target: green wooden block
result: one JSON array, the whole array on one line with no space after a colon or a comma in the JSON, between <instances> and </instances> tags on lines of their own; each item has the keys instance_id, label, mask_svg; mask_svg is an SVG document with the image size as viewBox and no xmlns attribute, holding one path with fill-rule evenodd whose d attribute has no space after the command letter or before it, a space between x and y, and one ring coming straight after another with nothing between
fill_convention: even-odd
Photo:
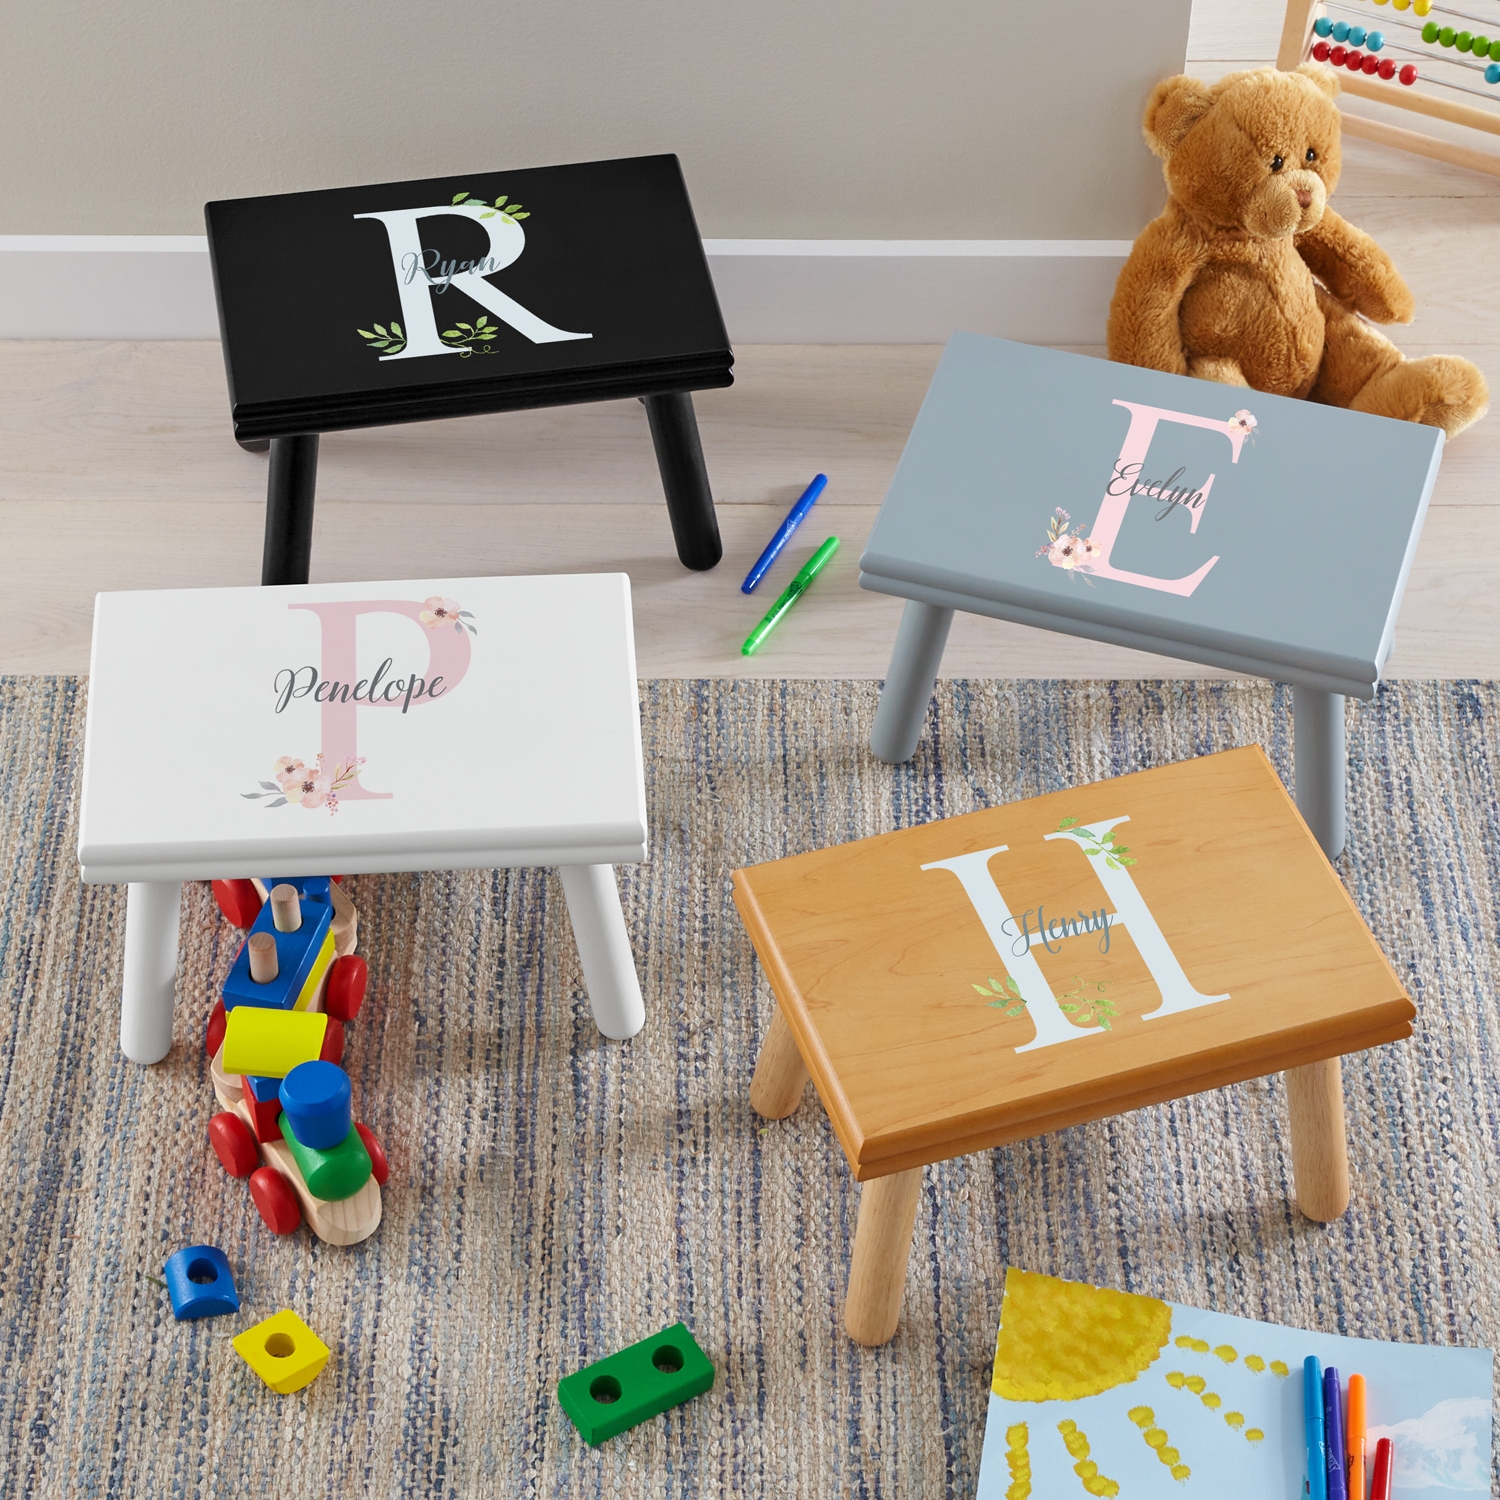
<instances>
[{"instance_id":1,"label":"green wooden block","mask_svg":"<svg viewBox=\"0 0 1500 1500\"><path fill-rule=\"evenodd\" d=\"M561 1380L557 1389L560 1403L587 1443L596 1445L712 1388L716 1371L683 1323L679 1322L658 1333Z\"/></svg>"},{"instance_id":2,"label":"green wooden block","mask_svg":"<svg viewBox=\"0 0 1500 1500\"><path fill-rule=\"evenodd\" d=\"M371 1159L356 1130L351 1129L341 1144L329 1150L321 1150L306 1146L297 1140L284 1112L277 1120L283 1139L290 1150L308 1188L314 1196L329 1201L338 1201L352 1196L362 1188L372 1173Z\"/></svg>"}]
</instances>

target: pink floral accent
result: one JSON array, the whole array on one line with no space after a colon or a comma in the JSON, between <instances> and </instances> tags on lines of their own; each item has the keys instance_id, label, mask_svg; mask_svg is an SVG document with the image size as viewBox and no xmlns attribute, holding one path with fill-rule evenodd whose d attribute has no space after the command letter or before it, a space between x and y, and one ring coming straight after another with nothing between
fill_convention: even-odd
<instances>
[{"instance_id":1,"label":"pink floral accent","mask_svg":"<svg viewBox=\"0 0 1500 1500\"><path fill-rule=\"evenodd\" d=\"M419 617L420 621L430 629L449 627L461 628L459 622L460 606L457 601L439 596L433 596L425 599Z\"/></svg>"},{"instance_id":2,"label":"pink floral accent","mask_svg":"<svg viewBox=\"0 0 1500 1500\"><path fill-rule=\"evenodd\" d=\"M1228 423L1230 427L1237 428L1247 435L1251 434L1258 424L1256 418L1247 410L1241 409L1235 413Z\"/></svg>"},{"instance_id":3,"label":"pink floral accent","mask_svg":"<svg viewBox=\"0 0 1500 1500\"><path fill-rule=\"evenodd\" d=\"M335 765L331 771L325 771L322 753L311 767L301 760L288 756L279 757L273 769L274 779L259 782L261 790L240 794L247 800L271 799L265 802L267 808L295 805L310 809L326 806L331 816L339 809L338 791L354 780L365 757L360 757L348 764Z\"/></svg>"},{"instance_id":4,"label":"pink floral accent","mask_svg":"<svg viewBox=\"0 0 1500 1500\"><path fill-rule=\"evenodd\" d=\"M1081 524L1075 524L1069 529L1070 514L1058 506L1048 524L1047 541L1038 549L1037 556L1045 556L1052 565L1063 569L1076 576L1083 576L1086 584L1093 586L1087 575L1102 556L1104 550L1090 538L1083 536Z\"/></svg>"}]
</instances>

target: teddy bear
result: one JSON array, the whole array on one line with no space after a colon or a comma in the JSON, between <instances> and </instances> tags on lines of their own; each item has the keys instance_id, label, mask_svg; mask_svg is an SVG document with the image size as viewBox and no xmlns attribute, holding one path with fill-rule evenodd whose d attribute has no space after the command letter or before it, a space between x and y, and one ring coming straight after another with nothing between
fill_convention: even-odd
<instances>
[{"instance_id":1,"label":"teddy bear","mask_svg":"<svg viewBox=\"0 0 1500 1500\"><path fill-rule=\"evenodd\" d=\"M1415 300L1386 253L1368 236L1327 207L1341 170L1337 78L1315 63L1288 73L1269 68L1232 73L1211 86L1182 75L1156 84L1143 117L1146 143L1163 160L1169 195L1164 212L1139 235L1117 282L1108 320L1109 359L1440 427L1450 438L1486 413L1489 392L1482 372L1465 359L1445 354L1408 359L1372 324L1410 322Z\"/></svg>"}]
</instances>

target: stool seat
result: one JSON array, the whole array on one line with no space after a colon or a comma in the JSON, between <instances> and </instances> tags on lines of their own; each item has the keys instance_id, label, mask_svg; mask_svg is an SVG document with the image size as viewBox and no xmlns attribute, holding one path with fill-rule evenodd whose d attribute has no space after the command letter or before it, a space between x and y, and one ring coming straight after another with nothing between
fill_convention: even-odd
<instances>
[{"instance_id":1,"label":"stool seat","mask_svg":"<svg viewBox=\"0 0 1500 1500\"><path fill-rule=\"evenodd\" d=\"M779 1003L751 1096L761 1113L790 1114L810 1075L858 1181L914 1193L922 1165L1272 1072L1320 1067L1305 1129L1293 1118L1299 1201L1315 1218L1337 1217L1348 1200L1337 1056L1409 1036L1415 1009L1259 746L1251 746L736 871L734 897Z\"/></svg>"}]
</instances>

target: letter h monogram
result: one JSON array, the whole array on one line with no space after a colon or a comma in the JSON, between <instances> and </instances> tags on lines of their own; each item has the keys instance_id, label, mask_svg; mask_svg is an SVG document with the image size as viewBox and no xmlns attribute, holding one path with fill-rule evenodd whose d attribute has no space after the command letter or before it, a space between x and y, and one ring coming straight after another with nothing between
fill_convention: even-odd
<instances>
[{"instance_id":1,"label":"letter h monogram","mask_svg":"<svg viewBox=\"0 0 1500 1500\"><path fill-rule=\"evenodd\" d=\"M948 870L957 877L1009 974L1015 979L1037 1031L1032 1041L1015 1049L1018 1053L1067 1042L1104 1028L1075 1026L1061 1008L1030 948L1044 937L1040 932L1030 934L1025 951L1016 954L1006 929L1015 930L1014 919L1002 894L988 870L990 859L1009 848L1004 845L922 865L923 870ZM1141 1019L1157 1019L1231 998L1228 994L1206 995L1194 989L1125 866L1111 867L1104 853L1091 854L1074 836L1085 835L1098 849L1100 838L1129 817L1121 817L1046 835L1046 841L1066 839L1082 851L1115 908L1109 918L1110 926L1126 926L1161 992L1162 1004Z\"/></svg>"}]
</instances>

